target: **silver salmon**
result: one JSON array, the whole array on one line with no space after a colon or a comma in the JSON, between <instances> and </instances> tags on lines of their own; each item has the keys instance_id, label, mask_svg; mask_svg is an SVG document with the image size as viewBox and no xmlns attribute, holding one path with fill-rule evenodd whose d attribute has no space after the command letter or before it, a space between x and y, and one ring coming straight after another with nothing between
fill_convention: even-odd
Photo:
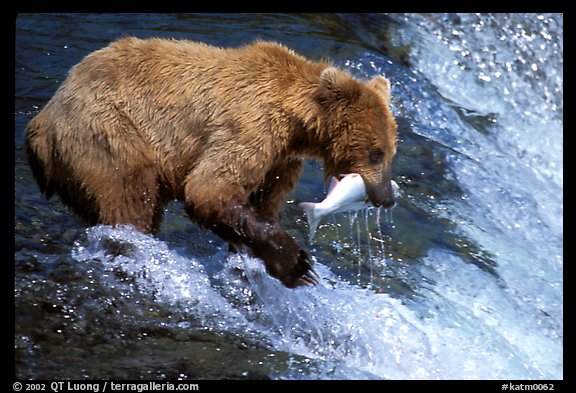
<instances>
[{"instance_id":1,"label":"silver salmon","mask_svg":"<svg viewBox=\"0 0 576 393\"><path fill-rule=\"evenodd\" d=\"M328 193L325 199L321 203L303 202L298 205L306 212L309 229L309 241L312 241L319 224L322 218L331 214L340 212L361 210L372 207L368 199L365 183L359 174L353 173L344 176L341 180L333 179ZM398 193L399 187L393 180L391 184L394 194Z\"/></svg>"}]
</instances>

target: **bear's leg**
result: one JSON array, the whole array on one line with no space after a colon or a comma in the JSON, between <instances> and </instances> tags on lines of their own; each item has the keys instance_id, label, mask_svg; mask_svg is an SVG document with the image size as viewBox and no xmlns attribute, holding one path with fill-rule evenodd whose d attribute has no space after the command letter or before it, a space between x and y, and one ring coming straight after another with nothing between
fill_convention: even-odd
<instances>
[{"instance_id":1,"label":"bear's leg","mask_svg":"<svg viewBox=\"0 0 576 393\"><path fill-rule=\"evenodd\" d=\"M216 180L213 185L206 182L192 182L189 176L185 189L185 207L190 217L199 223L202 227L210 229L224 240L242 249L245 245L252 251L254 255L264 261L267 271L288 287L317 283L316 279L307 254L301 249L293 238L284 231L277 220L267 217L263 217L254 206L244 199L244 193L242 187L229 184L223 184L221 179Z\"/></svg>"},{"instance_id":2,"label":"bear's leg","mask_svg":"<svg viewBox=\"0 0 576 393\"><path fill-rule=\"evenodd\" d=\"M98 222L111 225L130 224L140 231L147 233L154 233L158 231L163 215L164 201L162 187L159 182L156 169L152 165L139 167L127 172L121 177L109 178L105 187L99 194L98 202L99 214Z\"/></svg>"},{"instance_id":3,"label":"bear's leg","mask_svg":"<svg viewBox=\"0 0 576 393\"><path fill-rule=\"evenodd\" d=\"M264 186L260 188L250 196L250 201L264 217L276 218L282 206L286 194L295 188L301 173L303 165L302 159L297 158L290 158L275 167L266 174L264 182Z\"/></svg>"},{"instance_id":4,"label":"bear's leg","mask_svg":"<svg viewBox=\"0 0 576 393\"><path fill-rule=\"evenodd\" d=\"M160 174L154 153L146 139L142 136L143 132L117 104L114 94L101 94L88 102L86 97L79 93L84 86L76 88L69 83L54 98L28 125L26 133L26 148L30 164L41 189L49 197L56 191L64 203L72 208L86 225L106 224L110 225L129 224L144 232L154 232L158 230L162 218L164 205L169 196L162 184ZM90 92L91 98L96 92Z\"/></svg>"}]
</instances>

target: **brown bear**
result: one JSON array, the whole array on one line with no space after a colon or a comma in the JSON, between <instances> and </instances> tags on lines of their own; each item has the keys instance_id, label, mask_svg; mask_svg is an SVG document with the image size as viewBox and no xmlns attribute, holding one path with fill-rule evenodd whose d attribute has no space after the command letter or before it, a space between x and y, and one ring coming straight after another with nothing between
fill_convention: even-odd
<instances>
[{"instance_id":1,"label":"brown bear","mask_svg":"<svg viewBox=\"0 0 576 393\"><path fill-rule=\"evenodd\" d=\"M355 172L363 177L371 204L388 207L394 204L391 182L391 162L396 150L397 126L389 108L390 83L380 75L365 84L328 63L310 61L277 43L258 42L238 48L224 49L201 43L180 40L124 38L90 54L74 67L48 104L26 127L26 146L30 165L42 191L49 197L55 192L88 224L130 224L140 231L152 233L158 230L166 203L174 199L183 200L188 215L202 227L210 229L235 248L248 251L264 261L267 271L288 287L317 282L307 254L281 227L277 218L285 194L295 187L306 156L323 160L326 177Z\"/></svg>"}]
</instances>

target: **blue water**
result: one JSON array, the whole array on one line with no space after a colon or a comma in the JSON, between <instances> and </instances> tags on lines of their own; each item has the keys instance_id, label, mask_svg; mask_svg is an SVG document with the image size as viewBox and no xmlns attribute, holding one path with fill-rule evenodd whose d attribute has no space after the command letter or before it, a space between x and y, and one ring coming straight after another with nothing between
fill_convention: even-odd
<instances>
[{"instance_id":1,"label":"blue water","mask_svg":"<svg viewBox=\"0 0 576 393\"><path fill-rule=\"evenodd\" d=\"M16 374L18 378L123 378L164 379L233 378L320 379L563 379L563 15L394 14L128 15L18 15L16 30L15 165L15 322ZM383 74L392 81L392 109L398 120L400 141L393 176L403 192L394 210L362 212L354 219L343 213L322 222L313 244L307 242L306 218L295 202L323 199L324 191L321 163L309 161L297 189L289 197L280 218L285 228L314 256L322 281L318 287L288 290L265 274L261 261L245 256L229 256L223 242L189 222L178 202L168 207L160 233L155 239L125 227L84 228L57 198L46 202L31 176L23 149L23 128L53 94L71 66L111 40L125 35L171 37L201 40L215 45L236 46L257 38L280 41L313 60L326 57L361 80ZM115 257L106 252L111 241L124 244L124 252Z\"/></svg>"}]
</instances>

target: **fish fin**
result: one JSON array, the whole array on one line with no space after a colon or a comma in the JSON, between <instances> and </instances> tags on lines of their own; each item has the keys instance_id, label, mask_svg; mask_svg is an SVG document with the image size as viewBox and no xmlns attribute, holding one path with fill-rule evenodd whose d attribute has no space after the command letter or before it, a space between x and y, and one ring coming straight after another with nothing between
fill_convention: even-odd
<instances>
[{"instance_id":1,"label":"fish fin","mask_svg":"<svg viewBox=\"0 0 576 393\"><path fill-rule=\"evenodd\" d=\"M310 242L311 242L318 227L320 221L320 217L316 217L315 210L316 203L310 202L302 202L298 205L305 211L309 228L309 234L308 238Z\"/></svg>"}]
</instances>

